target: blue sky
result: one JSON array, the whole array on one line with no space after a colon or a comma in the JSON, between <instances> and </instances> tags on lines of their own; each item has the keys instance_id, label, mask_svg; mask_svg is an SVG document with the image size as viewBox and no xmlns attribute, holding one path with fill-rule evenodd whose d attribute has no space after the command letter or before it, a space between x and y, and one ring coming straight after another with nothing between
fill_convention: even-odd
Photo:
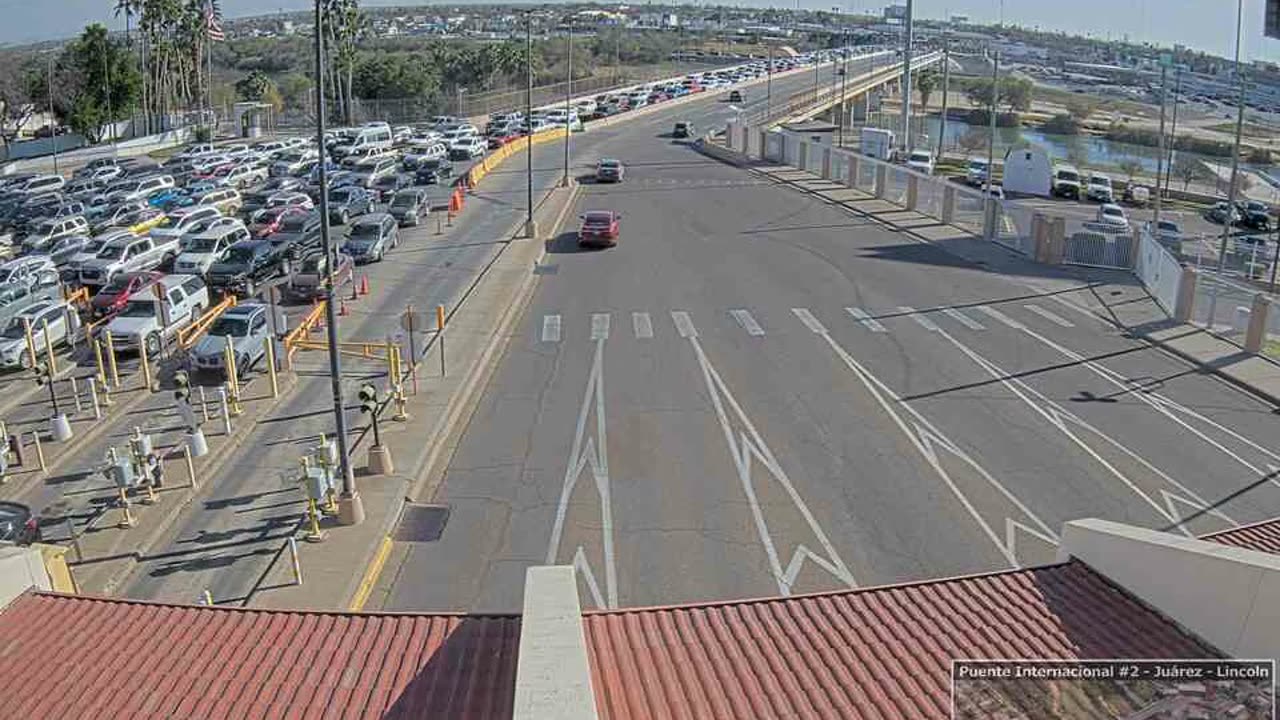
<instances>
[{"instance_id":1,"label":"blue sky","mask_svg":"<svg viewBox=\"0 0 1280 720\"><path fill-rule=\"evenodd\" d=\"M1235 3L1228 0L1003 0L1005 21L1080 34L1091 33L1118 38L1128 33L1130 39L1185 44L1229 57L1234 48ZM0 26L0 42L9 43L65 37L75 34L89 21L105 22L111 27L123 27L123 22L111 16L112 0L56 0L33 3L28 0L0 0L0 13L10 21ZM917 16L938 18L954 13L964 13L979 21L993 21L999 17L1002 0L915 0ZM1264 0L1245 0L1245 37L1243 48L1245 57L1280 61L1280 41L1263 39L1261 27ZM229 16L254 15L279 9L296 10L312 6L305 0L221 0L224 13ZM840 7L846 10L878 12L890 0L800 0L803 7ZM741 5L762 6L794 6L787 1L742 0ZM410 4L405 0L364 0L367 5ZM450 5L466 4L466 0L451 0Z\"/></svg>"}]
</instances>

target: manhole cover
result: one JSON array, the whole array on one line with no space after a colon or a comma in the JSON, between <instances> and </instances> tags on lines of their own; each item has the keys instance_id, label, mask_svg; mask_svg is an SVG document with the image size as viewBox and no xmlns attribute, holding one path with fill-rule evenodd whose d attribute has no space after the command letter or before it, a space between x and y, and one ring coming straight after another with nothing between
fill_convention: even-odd
<instances>
[{"instance_id":1,"label":"manhole cover","mask_svg":"<svg viewBox=\"0 0 1280 720\"><path fill-rule=\"evenodd\" d=\"M441 537L450 513L448 506L442 505L429 505L406 503L402 510L398 523L392 537L395 542L435 542Z\"/></svg>"}]
</instances>

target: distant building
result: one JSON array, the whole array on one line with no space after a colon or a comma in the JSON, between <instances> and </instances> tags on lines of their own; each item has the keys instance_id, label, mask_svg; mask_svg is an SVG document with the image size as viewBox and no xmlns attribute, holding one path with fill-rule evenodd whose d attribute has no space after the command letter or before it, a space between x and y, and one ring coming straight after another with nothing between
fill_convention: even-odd
<instances>
[{"instance_id":1,"label":"distant building","mask_svg":"<svg viewBox=\"0 0 1280 720\"><path fill-rule=\"evenodd\" d=\"M907 14L907 5L889 5L884 8L883 13L883 19L887 21L905 21Z\"/></svg>"},{"instance_id":2,"label":"distant building","mask_svg":"<svg viewBox=\"0 0 1280 720\"><path fill-rule=\"evenodd\" d=\"M969 15L959 14L954 14L949 17L949 22L954 25L968 25L971 21Z\"/></svg>"}]
</instances>

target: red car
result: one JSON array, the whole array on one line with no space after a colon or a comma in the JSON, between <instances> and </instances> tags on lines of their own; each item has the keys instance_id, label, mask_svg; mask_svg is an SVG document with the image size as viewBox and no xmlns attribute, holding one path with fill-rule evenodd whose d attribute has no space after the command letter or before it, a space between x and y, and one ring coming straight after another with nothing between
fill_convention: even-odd
<instances>
[{"instance_id":1,"label":"red car","mask_svg":"<svg viewBox=\"0 0 1280 720\"><path fill-rule=\"evenodd\" d=\"M291 205L285 205L263 209L257 212L252 219L249 228L256 238L266 237L279 231L282 224L287 217L294 215L301 215L306 214L308 210L299 206Z\"/></svg>"},{"instance_id":2,"label":"red car","mask_svg":"<svg viewBox=\"0 0 1280 720\"><path fill-rule=\"evenodd\" d=\"M590 211L580 216L582 222L578 235L578 245L584 247L592 246L603 247L611 247L616 245L619 237L621 215L613 211Z\"/></svg>"},{"instance_id":3,"label":"red car","mask_svg":"<svg viewBox=\"0 0 1280 720\"><path fill-rule=\"evenodd\" d=\"M497 149L518 139L522 136L517 130L508 134L492 136L488 138L488 147L491 149Z\"/></svg>"},{"instance_id":4,"label":"red car","mask_svg":"<svg viewBox=\"0 0 1280 720\"><path fill-rule=\"evenodd\" d=\"M161 277L163 273L156 271L143 271L121 274L116 276L94 296L91 302L92 313L95 318L100 318L112 315L121 310L131 297L140 291L144 290Z\"/></svg>"}]
</instances>

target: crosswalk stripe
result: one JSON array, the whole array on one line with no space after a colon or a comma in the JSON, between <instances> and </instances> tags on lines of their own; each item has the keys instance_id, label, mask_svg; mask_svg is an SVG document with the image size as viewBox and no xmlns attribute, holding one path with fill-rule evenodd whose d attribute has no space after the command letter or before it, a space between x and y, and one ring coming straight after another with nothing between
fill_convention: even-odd
<instances>
[{"instance_id":1,"label":"crosswalk stripe","mask_svg":"<svg viewBox=\"0 0 1280 720\"><path fill-rule=\"evenodd\" d=\"M935 332L940 330L939 326L935 323L927 315L920 313L915 309L909 306L899 306L899 311L910 316L924 328L929 331Z\"/></svg>"},{"instance_id":2,"label":"crosswalk stripe","mask_svg":"<svg viewBox=\"0 0 1280 720\"><path fill-rule=\"evenodd\" d=\"M958 309L954 308L944 308L942 312L966 327L971 330L985 330L985 326L980 323Z\"/></svg>"},{"instance_id":3,"label":"crosswalk stripe","mask_svg":"<svg viewBox=\"0 0 1280 720\"><path fill-rule=\"evenodd\" d=\"M609 335L610 325L610 315L607 313L593 313L591 323L591 340L600 340L607 339Z\"/></svg>"},{"instance_id":4,"label":"crosswalk stripe","mask_svg":"<svg viewBox=\"0 0 1280 720\"><path fill-rule=\"evenodd\" d=\"M694 326L688 313L684 311L671 311L671 316L681 338L697 338L698 334Z\"/></svg>"},{"instance_id":5,"label":"crosswalk stripe","mask_svg":"<svg viewBox=\"0 0 1280 720\"><path fill-rule=\"evenodd\" d=\"M870 316L865 310L855 307L846 307L845 310L853 317L865 327L871 331L880 333L887 332L887 328L877 320Z\"/></svg>"},{"instance_id":6,"label":"crosswalk stripe","mask_svg":"<svg viewBox=\"0 0 1280 720\"><path fill-rule=\"evenodd\" d=\"M648 339L653 338L653 328L651 319L649 313L645 312L633 312L632 315L634 333L637 339Z\"/></svg>"},{"instance_id":7,"label":"crosswalk stripe","mask_svg":"<svg viewBox=\"0 0 1280 720\"><path fill-rule=\"evenodd\" d=\"M1062 327L1069 328L1075 325L1066 319L1046 309L1034 304L1024 304L1023 308L1044 318Z\"/></svg>"},{"instance_id":8,"label":"crosswalk stripe","mask_svg":"<svg viewBox=\"0 0 1280 720\"><path fill-rule=\"evenodd\" d=\"M729 312L744 330L751 336L764 336L765 332L751 314L746 309L734 309Z\"/></svg>"},{"instance_id":9,"label":"crosswalk stripe","mask_svg":"<svg viewBox=\"0 0 1280 720\"><path fill-rule=\"evenodd\" d=\"M993 318L1014 329L1025 329L1024 325L1005 314L999 310L987 305L978 305L978 309Z\"/></svg>"},{"instance_id":10,"label":"crosswalk stripe","mask_svg":"<svg viewBox=\"0 0 1280 720\"><path fill-rule=\"evenodd\" d=\"M561 338L561 316L557 314L552 315L544 315L542 329L542 342L553 343L559 342Z\"/></svg>"},{"instance_id":11,"label":"crosswalk stripe","mask_svg":"<svg viewBox=\"0 0 1280 720\"><path fill-rule=\"evenodd\" d=\"M792 312L814 333L826 335L828 332L824 325L806 308L793 308Z\"/></svg>"}]
</instances>

